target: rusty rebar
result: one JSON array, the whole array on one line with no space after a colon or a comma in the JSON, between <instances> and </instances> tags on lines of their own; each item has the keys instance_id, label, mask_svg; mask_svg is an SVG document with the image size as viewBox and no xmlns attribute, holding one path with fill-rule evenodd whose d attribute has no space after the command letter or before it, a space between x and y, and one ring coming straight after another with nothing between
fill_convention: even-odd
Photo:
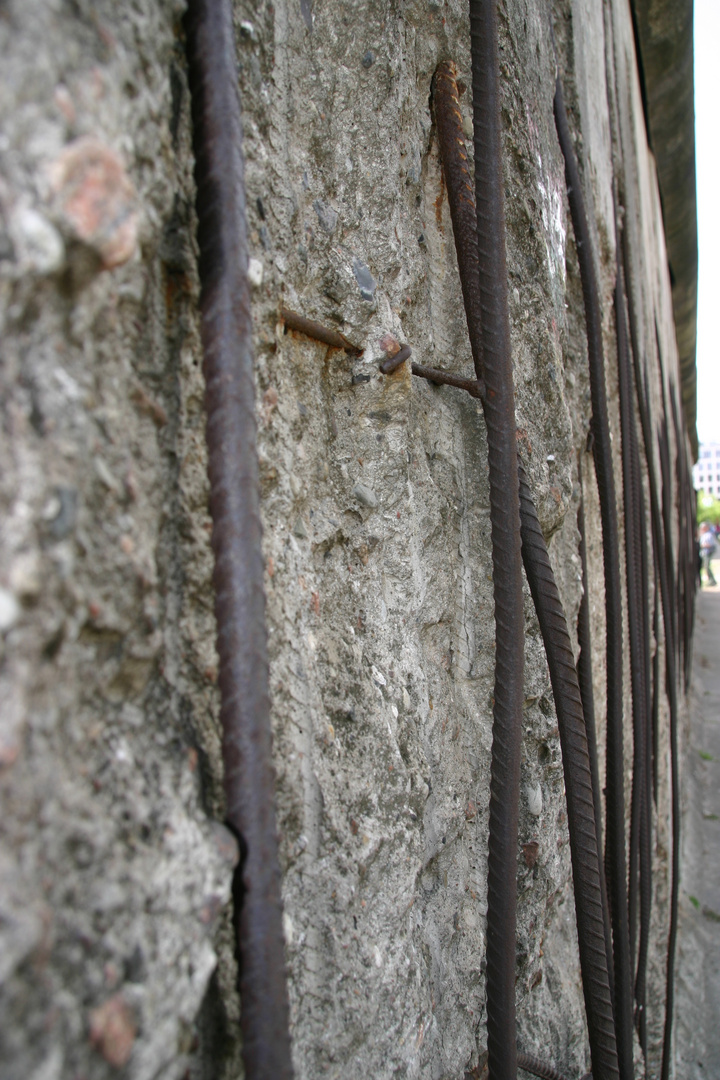
<instances>
[{"instance_id":1,"label":"rusty rebar","mask_svg":"<svg viewBox=\"0 0 720 1080\"><path fill-rule=\"evenodd\" d=\"M518 827L524 660L524 627L516 432L507 286L502 143L501 139L497 1L493 0L470 0L470 24L473 100L476 222L478 257L479 305L482 336L481 369L475 373L486 382L483 406L487 430L496 636L494 708L489 818L487 945L487 1002L488 1062L490 1080L517 1080L515 988L517 839Z\"/></svg>"},{"instance_id":2,"label":"rusty rebar","mask_svg":"<svg viewBox=\"0 0 720 1080\"><path fill-rule=\"evenodd\" d=\"M286 328L303 334L307 337L321 342L333 348L337 348L345 351L349 354L356 356L362 355L363 350L350 342L342 334L285 307L281 307L280 316L284 323Z\"/></svg>"},{"instance_id":3,"label":"rusty rebar","mask_svg":"<svg viewBox=\"0 0 720 1080\"><path fill-rule=\"evenodd\" d=\"M659 777L659 726L661 689L660 666L660 649L659 616L661 604L660 588L659 584L657 566L655 567L654 582L653 636L655 643L652 670L652 731L651 744L652 766L652 790L654 803L657 807Z\"/></svg>"},{"instance_id":4,"label":"rusty rebar","mask_svg":"<svg viewBox=\"0 0 720 1080\"><path fill-rule=\"evenodd\" d=\"M672 628L672 641L676 665L679 658L678 635L678 622L674 544L673 536L674 528L674 496L669 441L668 418L668 407L660 349L659 336L656 329L656 344L660 370L660 379L663 407L659 425L658 441L661 485L661 505L663 525L664 559L668 581L669 593L669 612Z\"/></svg>"},{"instance_id":5,"label":"rusty rebar","mask_svg":"<svg viewBox=\"0 0 720 1080\"><path fill-rule=\"evenodd\" d=\"M410 366L412 374L428 381L435 385L450 385L465 391L475 398L480 399L484 396L485 389L483 380L467 378L444 370L419 364L413 361ZM379 371L386 375L392 374L407 360L411 358L411 347L407 344L379 364Z\"/></svg>"},{"instance_id":6,"label":"rusty rebar","mask_svg":"<svg viewBox=\"0 0 720 1080\"><path fill-rule=\"evenodd\" d=\"M603 912L604 931L608 976L611 1000L614 1000L612 937L603 858L601 854L603 849L602 808L595 718L588 580L584 509L584 494L582 484L582 464L579 460L580 496L577 519L580 538L579 553L581 565L583 593L578 612L577 629L579 652L577 663L577 672L582 703L592 782L598 857L598 866Z\"/></svg>"},{"instance_id":7,"label":"rusty rebar","mask_svg":"<svg viewBox=\"0 0 720 1080\"><path fill-rule=\"evenodd\" d=\"M666 606L670 602L667 580L663 580L665 573L664 557L660 555L661 539L663 530L655 464L656 443L653 437L647 380L644 375L637 330L637 319L630 289L628 306L636 400L641 426L644 454L648 478L654 570L654 588L653 637L656 643L652 666L652 728L650 740L651 750L652 792L657 801L659 754L660 657L659 640L659 618L658 587L665 619L670 617L665 614ZM629 267L629 251L625 243L625 267ZM626 282L631 282L626 272Z\"/></svg>"},{"instance_id":8,"label":"rusty rebar","mask_svg":"<svg viewBox=\"0 0 720 1080\"><path fill-rule=\"evenodd\" d=\"M466 150L458 93L456 68L451 60L440 64L433 79L432 93L438 140L450 211L462 292L471 348L477 379L483 379L483 324L482 301L479 287L480 269L477 230L476 198ZM504 249L504 236L501 240Z\"/></svg>"},{"instance_id":9,"label":"rusty rebar","mask_svg":"<svg viewBox=\"0 0 720 1080\"><path fill-rule=\"evenodd\" d=\"M224 776L228 823L240 841L241 859L234 881L235 914L244 1065L248 1080L290 1080L291 1068L279 869L274 804L274 773L272 763L258 470L254 408L254 386L241 120L231 6L228 0L190 0L185 22L189 80L191 89L201 290L201 327L206 387L208 461L218 651Z\"/></svg>"},{"instance_id":10,"label":"rusty rebar","mask_svg":"<svg viewBox=\"0 0 720 1080\"><path fill-rule=\"evenodd\" d=\"M518 1067L542 1080L566 1080L565 1076L553 1067L542 1061L530 1055L522 1053L518 1053L517 1058Z\"/></svg>"},{"instance_id":11,"label":"rusty rebar","mask_svg":"<svg viewBox=\"0 0 720 1080\"><path fill-rule=\"evenodd\" d=\"M617 1063L603 914L603 892L600 885L601 864L596 828L593 788L578 681L564 615L537 516L521 466L518 461L522 547L522 556L538 613L551 672L563 748L582 969L592 1053L598 1077L617 1077ZM454 378L451 382L476 396L483 370L482 308L478 303L478 251L474 214L475 204L465 152L454 65L446 63L439 68L434 81L434 103L441 160L446 183L467 320L479 381ZM425 369L422 374L432 378L433 369Z\"/></svg>"},{"instance_id":12,"label":"rusty rebar","mask_svg":"<svg viewBox=\"0 0 720 1080\"><path fill-rule=\"evenodd\" d=\"M617 319L624 332L618 331L619 394L623 429L623 455L628 442L629 458L623 467L628 473L627 485L630 489L630 508L626 497L626 518L631 515L634 532L632 547L633 572L628 571L628 606L631 631L635 620L630 610L630 575L636 580L633 605L641 611L642 631L640 639L631 635L631 669L633 673L634 760L632 801L633 817L637 819L637 834L634 833L635 821L631 821L631 843L629 907L632 915L634 905L632 891L634 879L632 842L635 834L638 850L640 924L634 991L636 1006L636 1025L643 1056L647 1061L647 982L646 977L652 908L652 806L653 720L655 704L652 689L652 674L649 581L650 571L646 524L647 511L640 467L640 452L634 405L639 401L639 339L633 291L632 268L627 228L619 230L622 263L618 270L618 288ZM637 664L632 658L633 647L640 650ZM629 329L629 344L625 330L625 315ZM635 703L638 694L642 694L638 708ZM635 936L631 927L631 942ZM642 683L637 685L641 673Z\"/></svg>"},{"instance_id":13,"label":"rusty rebar","mask_svg":"<svg viewBox=\"0 0 720 1080\"><path fill-rule=\"evenodd\" d=\"M628 901L631 949L635 952L638 903L639 907L639 938L634 979L634 994L636 1005L636 1023L643 1056L647 1059L646 974L650 932L652 888L651 825L651 724L649 590L648 585L649 567L645 526L646 510L641 478L633 390L633 375L629 350L635 346L633 333L629 344L627 337L625 291L626 285L622 266L618 260L618 277L616 285L616 307L620 410L621 416L626 532L626 553L634 744L633 761Z\"/></svg>"},{"instance_id":14,"label":"rusty rebar","mask_svg":"<svg viewBox=\"0 0 720 1080\"><path fill-rule=\"evenodd\" d=\"M618 1077L618 1060L609 975L599 851L591 769L583 706L571 642L564 613L545 542L522 464L518 461L521 515L522 556L544 642L557 714L567 798L567 811L576 905L579 949L593 1070L596 1080Z\"/></svg>"},{"instance_id":15,"label":"rusty rebar","mask_svg":"<svg viewBox=\"0 0 720 1080\"><path fill-rule=\"evenodd\" d=\"M379 369L383 374L387 375L392 373L400 367L405 361L411 357L411 350L410 346L406 344L399 349L396 353L388 357L379 364Z\"/></svg>"},{"instance_id":16,"label":"rusty rebar","mask_svg":"<svg viewBox=\"0 0 720 1080\"><path fill-rule=\"evenodd\" d=\"M619 545L617 525L617 508L606 394L601 314L592 243L579 173L566 114L561 83L557 78L554 105L557 132L565 163L568 197L576 243L585 310L592 408L593 453L600 499L606 600L607 666L606 874L610 904L613 936L615 1022L620 1075L623 1080L633 1080L632 994L626 874L623 738L623 648Z\"/></svg>"},{"instance_id":17,"label":"rusty rebar","mask_svg":"<svg viewBox=\"0 0 720 1080\"><path fill-rule=\"evenodd\" d=\"M413 375L423 378L436 385L449 385L464 390L474 398L482 400L485 392L484 382L480 380L462 377L443 370L425 366L413 362L411 369Z\"/></svg>"},{"instance_id":18,"label":"rusty rebar","mask_svg":"<svg viewBox=\"0 0 720 1080\"><path fill-rule=\"evenodd\" d=\"M631 956L636 950L639 897L641 826L645 788L645 762L647 715L646 674L645 636L646 611L643 606L643 575L647 573L647 558L643 559L642 544L645 519L644 498L640 478L628 334L624 276L618 247L617 272L615 290L615 310L618 374L618 391L621 427L621 453L625 534L625 557L627 592L633 732L633 758L630 837L628 875L628 912Z\"/></svg>"},{"instance_id":19,"label":"rusty rebar","mask_svg":"<svg viewBox=\"0 0 720 1080\"><path fill-rule=\"evenodd\" d=\"M544 640L557 712L565 778L578 929L579 948L591 1048L596 1078L618 1077L610 981L612 951L600 853L600 830L595 809L597 804L594 790L600 784L592 772L587 731L591 727L594 736L594 724L587 723L565 617L545 543L522 465L518 459L522 548L522 557ZM545 1063L535 1061L536 1068L549 1069ZM537 1075L552 1075L552 1070Z\"/></svg>"},{"instance_id":20,"label":"rusty rebar","mask_svg":"<svg viewBox=\"0 0 720 1080\"><path fill-rule=\"evenodd\" d=\"M673 612L672 558L668 548L666 525L671 528L670 496L668 491L670 469L666 443L661 426L656 443L651 419L647 381L643 379L639 354L634 354L637 398L648 472L654 562L660 590L665 638L665 691L668 699L670 727L670 774L672 829L672 863L666 977L666 1000L661 1080L668 1080L670 1070L674 993L674 971L677 928L679 883L679 794L677 748L678 708L677 693L675 631ZM656 599L654 630L656 645L656 656L653 666L653 761L654 787L656 799L660 755L659 738L659 619ZM663 487L662 510L654 459L656 444L659 451ZM656 327L656 345L658 362L661 358L659 339ZM660 380L664 378L660 362Z\"/></svg>"},{"instance_id":21,"label":"rusty rebar","mask_svg":"<svg viewBox=\"0 0 720 1080\"><path fill-rule=\"evenodd\" d=\"M663 600L666 640L666 690L669 700L671 809L672 823L670 906L666 969L666 999L661 1080L668 1080L670 1073L674 1003L674 979L678 918L680 838L680 800L679 785L677 684L675 663L677 655L675 634L677 625L673 610L675 597L672 534L672 509L673 499L670 478L670 463L667 426L664 416L660 426L659 443L662 480L662 503L665 534L663 555L665 564L667 603Z\"/></svg>"}]
</instances>

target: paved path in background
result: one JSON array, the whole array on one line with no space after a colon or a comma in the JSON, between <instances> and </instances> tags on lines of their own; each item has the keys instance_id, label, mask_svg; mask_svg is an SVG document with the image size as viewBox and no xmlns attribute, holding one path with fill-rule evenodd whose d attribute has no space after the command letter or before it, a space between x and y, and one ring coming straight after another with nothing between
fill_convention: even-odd
<instances>
[{"instance_id":1,"label":"paved path in background","mask_svg":"<svg viewBox=\"0 0 720 1080\"><path fill-rule=\"evenodd\" d=\"M720 589L704 587L698 595L694 648L689 737L683 772L683 819L676 1011L676 1080L720 1080ZM715 578L720 582L720 561L713 565Z\"/></svg>"}]
</instances>

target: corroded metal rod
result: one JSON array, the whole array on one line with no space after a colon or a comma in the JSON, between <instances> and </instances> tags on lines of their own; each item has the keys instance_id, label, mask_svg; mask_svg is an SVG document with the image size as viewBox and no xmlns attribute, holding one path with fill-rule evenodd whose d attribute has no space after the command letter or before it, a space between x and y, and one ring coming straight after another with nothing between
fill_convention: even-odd
<instances>
[{"instance_id":1,"label":"corroded metal rod","mask_svg":"<svg viewBox=\"0 0 720 1080\"><path fill-rule=\"evenodd\" d=\"M639 446L635 415L635 366L630 362L639 347L630 273L631 265L627 229L618 229L622 259L618 258L618 276L616 286L616 308L619 386L625 502L628 593L633 708L634 754L630 846L629 889L630 937L633 951L635 947L635 925L638 885L640 917L637 963L634 975L634 993L636 1005L636 1024L643 1056L647 1059L647 1010L646 975L652 903L652 802L651 788L652 750L651 738L652 722L651 660L650 645L649 556L646 532L646 505L641 475Z\"/></svg>"},{"instance_id":2,"label":"corroded metal rod","mask_svg":"<svg viewBox=\"0 0 720 1080\"><path fill-rule=\"evenodd\" d=\"M578 511L578 529L580 537L579 555L581 560L583 593L578 613L577 628L579 651L577 669L590 762L598 856L598 865L603 915L607 967L611 1001L614 997L612 935L603 860L601 856L603 835L601 794L594 703L587 559L581 465L579 462L580 486L580 501Z\"/></svg>"},{"instance_id":3,"label":"corroded metal rod","mask_svg":"<svg viewBox=\"0 0 720 1080\"><path fill-rule=\"evenodd\" d=\"M613 931L615 1015L619 1067L622 1080L633 1080L632 986L628 918L623 749L623 645L619 542L617 524L617 507L606 393L600 305L592 245L580 178L566 114L561 85L558 77L554 102L556 126L565 166L569 202L577 248L586 319L592 410L593 451L600 501L606 598L607 668L606 873Z\"/></svg>"},{"instance_id":4,"label":"corroded metal rod","mask_svg":"<svg viewBox=\"0 0 720 1080\"><path fill-rule=\"evenodd\" d=\"M633 350L636 391L648 474L652 531L653 556L662 607L665 638L665 689L668 699L670 727L670 770L673 862L670 895L670 923L668 937L665 1020L661 1080L668 1080L670 1068L674 998L674 972L678 911L679 877L679 813L680 809L677 742L678 716L675 629L673 614L674 593L671 537L666 534L671 527L669 484L670 468L665 436L662 427L657 440L663 487L663 513L654 458L656 443L651 419L648 388L642 374L639 351ZM659 613L656 590L653 630L656 646L653 670L652 730L654 792L657 800L660 749L659 744L659 702L660 698L659 643ZM659 340L656 333L656 349L660 359Z\"/></svg>"},{"instance_id":5,"label":"corroded metal rod","mask_svg":"<svg viewBox=\"0 0 720 1080\"><path fill-rule=\"evenodd\" d=\"M605 936L604 906L592 777L578 680L565 619L546 548L522 466L518 460L522 556L539 619L548 658L561 735L568 801L568 811L582 969L593 1062L598 1077L617 1077L617 1060ZM434 80L434 101L441 158L447 188L467 320L477 365L482 373L482 315L477 301L479 267L474 216L475 203L464 145L454 66L447 62L439 67ZM477 397L480 381L456 379L452 381ZM533 1064L546 1071L537 1075L551 1075L554 1071L540 1061ZM432 369L424 369L430 379Z\"/></svg>"},{"instance_id":6,"label":"corroded metal rod","mask_svg":"<svg viewBox=\"0 0 720 1080\"><path fill-rule=\"evenodd\" d=\"M483 406L487 430L496 635L495 678L489 819L487 968L488 1060L490 1080L517 1080L515 989L517 837L518 827L524 659L524 626L516 431L507 288L502 140L501 135L497 0L470 0L470 19L474 132L476 227L478 254L479 305L482 336L482 368L475 373L486 382Z\"/></svg>"},{"instance_id":7,"label":"corroded metal rod","mask_svg":"<svg viewBox=\"0 0 720 1080\"><path fill-rule=\"evenodd\" d=\"M667 424L664 417L660 426L659 444L662 479L662 501L664 525L664 552L657 551L660 558L664 553L666 594L663 598L663 606L666 641L666 690L669 699L671 812L672 818L672 863L670 889L670 911L666 971L666 997L661 1080L669 1080L671 1068L674 1003L674 985L679 893L680 824L679 762L678 757L678 712L676 667L677 645L674 611L675 590L672 536L672 498Z\"/></svg>"},{"instance_id":8,"label":"corroded metal rod","mask_svg":"<svg viewBox=\"0 0 720 1080\"><path fill-rule=\"evenodd\" d=\"M191 0L185 22L192 107L201 285L201 326L206 386L208 464L213 534L215 600L227 820L240 841L241 859L233 885L242 1013L243 1058L247 1080L288 1080L292 1075L274 800L274 774L272 764L258 471L254 409L254 385L240 105L238 97L231 6L227 0Z\"/></svg>"},{"instance_id":9,"label":"corroded metal rod","mask_svg":"<svg viewBox=\"0 0 720 1080\"><path fill-rule=\"evenodd\" d=\"M581 695L567 623L544 539L522 464L518 461L523 559L545 646L558 720L567 795L567 808L578 926L578 943L594 1076L599 1080L618 1077L617 1048L609 980L598 843L596 827L591 769Z\"/></svg>"},{"instance_id":10,"label":"corroded metal rod","mask_svg":"<svg viewBox=\"0 0 720 1080\"><path fill-rule=\"evenodd\" d=\"M565 1076L556 1069L537 1059L530 1055L518 1053L517 1060L518 1067L542 1080L566 1080Z\"/></svg>"},{"instance_id":11,"label":"corroded metal rod","mask_svg":"<svg viewBox=\"0 0 720 1080\"><path fill-rule=\"evenodd\" d=\"M425 379L437 385L450 385L464 390L474 398L481 399L484 395L484 383L478 380L455 375L445 371L412 362L412 374Z\"/></svg>"},{"instance_id":12,"label":"corroded metal rod","mask_svg":"<svg viewBox=\"0 0 720 1080\"><path fill-rule=\"evenodd\" d=\"M454 236L462 292L473 359L477 378L483 379L482 306L479 285L479 257L477 235L477 220L475 194L466 151L458 93L456 68L451 60L439 65L434 77L432 91L438 138Z\"/></svg>"},{"instance_id":13,"label":"corroded metal rod","mask_svg":"<svg viewBox=\"0 0 720 1080\"><path fill-rule=\"evenodd\" d=\"M633 758L628 893L629 932L631 955L635 955L637 940L641 835L641 822L644 817L646 730L648 722L648 706L646 673L649 668L649 653L645 652L646 628L648 613L642 598L647 599L647 584L643 590L643 576L647 575L647 556L643 557L645 513L644 498L641 483L630 362L624 276L618 249L615 301L619 401L621 428L621 456L623 475L623 498L625 529L625 546L633 731Z\"/></svg>"},{"instance_id":14,"label":"corroded metal rod","mask_svg":"<svg viewBox=\"0 0 720 1080\"><path fill-rule=\"evenodd\" d=\"M406 344L399 349L395 354L386 358L379 366L379 370L384 374L391 374L401 366L405 361L411 357L411 350L410 346Z\"/></svg>"},{"instance_id":15,"label":"corroded metal rod","mask_svg":"<svg viewBox=\"0 0 720 1080\"><path fill-rule=\"evenodd\" d=\"M281 307L280 315L285 324L286 328L303 334L311 339L319 341L332 347L343 350L352 355L358 356L362 354L363 350L353 345L342 334L287 308Z\"/></svg>"}]
</instances>

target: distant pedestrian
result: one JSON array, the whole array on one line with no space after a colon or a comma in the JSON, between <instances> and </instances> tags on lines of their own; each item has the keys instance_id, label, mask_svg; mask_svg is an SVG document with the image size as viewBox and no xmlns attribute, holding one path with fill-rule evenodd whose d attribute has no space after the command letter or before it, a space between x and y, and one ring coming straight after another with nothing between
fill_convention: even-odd
<instances>
[{"instance_id":1,"label":"distant pedestrian","mask_svg":"<svg viewBox=\"0 0 720 1080\"><path fill-rule=\"evenodd\" d=\"M701 559L707 576L707 584L716 587L717 583L712 570L711 561L715 554L716 548L716 538L714 530L709 522L702 522L700 529L700 539L699 537Z\"/></svg>"}]
</instances>

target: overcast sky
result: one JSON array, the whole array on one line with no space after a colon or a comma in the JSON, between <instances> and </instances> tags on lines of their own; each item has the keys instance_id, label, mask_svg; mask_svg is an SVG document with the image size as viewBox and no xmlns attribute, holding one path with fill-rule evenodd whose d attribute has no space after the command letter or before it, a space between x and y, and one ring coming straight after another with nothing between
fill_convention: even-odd
<instances>
[{"instance_id":1,"label":"overcast sky","mask_svg":"<svg viewBox=\"0 0 720 1080\"><path fill-rule=\"evenodd\" d=\"M698 435L701 442L720 442L720 135L720 0L695 0L695 82L697 193L698 201L699 281L697 356L698 386Z\"/></svg>"}]
</instances>

